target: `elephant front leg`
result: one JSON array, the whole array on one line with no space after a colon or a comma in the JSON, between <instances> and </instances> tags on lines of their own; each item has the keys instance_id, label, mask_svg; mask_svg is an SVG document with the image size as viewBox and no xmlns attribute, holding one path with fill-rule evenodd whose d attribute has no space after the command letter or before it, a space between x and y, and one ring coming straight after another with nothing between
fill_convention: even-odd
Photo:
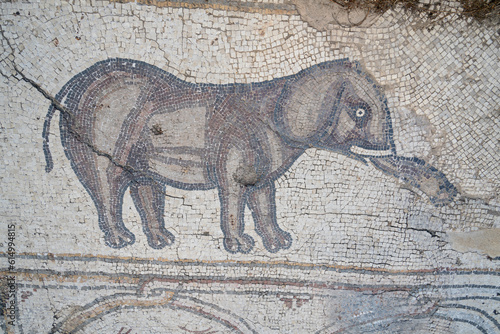
<instances>
[{"instance_id":1,"label":"elephant front leg","mask_svg":"<svg viewBox=\"0 0 500 334\"><path fill-rule=\"evenodd\" d=\"M235 182L230 182L230 184L226 187L218 189L221 203L221 228L224 234L224 246L226 250L232 253L238 253L236 252L247 253L253 249L255 243L252 237L245 233L244 232L244 210L246 205L245 200L246 187L240 185Z\"/></svg>"},{"instance_id":2,"label":"elephant front leg","mask_svg":"<svg viewBox=\"0 0 500 334\"><path fill-rule=\"evenodd\" d=\"M224 246L226 250L232 253L249 253L253 248L255 243L252 237L244 233L244 210L246 206L246 199L248 187L238 182L235 176L239 168L248 158L242 151L234 148L227 148L226 154L220 156L220 160L218 164L221 167L215 171L221 206L221 228L224 235Z\"/></svg>"},{"instance_id":3,"label":"elephant front leg","mask_svg":"<svg viewBox=\"0 0 500 334\"><path fill-rule=\"evenodd\" d=\"M457 194L457 189L448 180L444 174L422 160L415 158L407 158L393 155L393 156L374 158L370 158L374 165L381 170L402 180L409 186L420 190L428 196L432 203L436 206L441 206L450 203Z\"/></svg>"},{"instance_id":4,"label":"elephant front leg","mask_svg":"<svg viewBox=\"0 0 500 334\"><path fill-rule=\"evenodd\" d=\"M276 216L275 191L274 183L270 180L267 184L251 191L248 197L248 204L252 212L255 223L257 233L261 236L265 247L268 251L274 253L282 249L288 249L292 243L292 239L289 233L282 230L277 223Z\"/></svg>"},{"instance_id":5,"label":"elephant front leg","mask_svg":"<svg viewBox=\"0 0 500 334\"><path fill-rule=\"evenodd\" d=\"M173 234L164 228L164 217L163 219L165 195L163 187L153 181L147 181L140 183L135 182L131 186L131 194L135 205L140 215L143 225L143 231L147 237L148 243L152 248L159 249L172 245L175 238Z\"/></svg>"}]
</instances>

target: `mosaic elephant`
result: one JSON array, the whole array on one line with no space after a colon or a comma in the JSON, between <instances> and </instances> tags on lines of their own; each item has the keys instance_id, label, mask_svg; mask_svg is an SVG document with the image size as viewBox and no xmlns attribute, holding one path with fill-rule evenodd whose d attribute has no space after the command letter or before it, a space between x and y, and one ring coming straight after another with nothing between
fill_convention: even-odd
<instances>
[{"instance_id":1,"label":"mosaic elephant","mask_svg":"<svg viewBox=\"0 0 500 334\"><path fill-rule=\"evenodd\" d=\"M313 147L342 153L350 157L364 161L426 193L436 206L451 202L457 191L444 175L423 160L397 156L394 143L391 118L382 90L359 65L346 59L318 64L293 75L264 82L245 84L195 84L186 82L154 66L139 61L126 59L110 59L99 62L71 79L55 97L68 109L60 117L60 131L62 144L75 172L95 203L106 244L114 249L133 244L136 238L124 225L122 219L122 202L125 190L130 188L131 196L143 222L143 229L151 247L159 249L174 242L174 236L164 227L165 185L189 190L218 189L221 208L220 224L224 235L224 246L227 251L247 253L254 247L254 239L244 232L244 211L247 205L252 213L256 231L262 238L264 246L270 253L291 247L292 237L277 225L274 183L306 149ZM50 122L56 108L51 106L46 117L43 136L48 172L53 168L48 142Z\"/></svg>"}]
</instances>

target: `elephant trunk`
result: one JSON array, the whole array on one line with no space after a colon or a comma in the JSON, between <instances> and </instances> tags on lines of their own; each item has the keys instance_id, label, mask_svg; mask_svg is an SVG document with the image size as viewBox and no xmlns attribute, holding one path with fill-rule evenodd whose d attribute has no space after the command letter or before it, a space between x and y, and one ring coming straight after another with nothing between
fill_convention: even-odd
<instances>
[{"instance_id":1,"label":"elephant trunk","mask_svg":"<svg viewBox=\"0 0 500 334\"><path fill-rule=\"evenodd\" d=\"M427 195L432 203L436 206L441 206L450 203L457 194L457 190L448 180L444 174L424 161L417 158L407 158L394 155L380 157L369 157L370 161L378 168L384 172L398 178L407 184L413 190L418 189Z\"/></svg>"}]
</instances>

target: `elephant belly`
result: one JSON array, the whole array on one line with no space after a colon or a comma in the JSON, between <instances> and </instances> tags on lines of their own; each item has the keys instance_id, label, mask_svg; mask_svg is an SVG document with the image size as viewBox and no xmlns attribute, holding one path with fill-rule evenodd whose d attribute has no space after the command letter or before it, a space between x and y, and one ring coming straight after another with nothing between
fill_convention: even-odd
<instances>
[{"instance_id":1,"label":"elephant belly","mask_svg":"<svg viewBox=\"0 0 500 334\"><path fill-rule=\"evenodd\" d=\"M205 185L209 183L207 175L205 160L205 145L206 111L206 107L192 107L180 109L152 116L148 122L147 126L150 132L150 139L154 150L148 156L149 171L160 175L170 181L174 181L174 185L179 183L189 185L197 184L201 185Z\"/></svg>"}]
</instances>

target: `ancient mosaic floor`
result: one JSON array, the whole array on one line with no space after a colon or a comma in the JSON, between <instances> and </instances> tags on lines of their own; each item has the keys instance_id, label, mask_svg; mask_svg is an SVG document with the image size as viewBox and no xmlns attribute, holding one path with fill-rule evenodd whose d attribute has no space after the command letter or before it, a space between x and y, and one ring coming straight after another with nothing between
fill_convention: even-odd
<instances>
[{"instance_id":1,"label":"ancient mosaic floor","mask_svg":"<svg viewBox=\"0 0 500 334\"><path fill-rule=\"evenodd\" d=\"M382 15L344 12L327 0L304 0L40 1L1 1L0 97L1 111L0 216L0 327L4 333L426 333L500 333L500 80L499 25L443 15L434 20L394 9ZM444 3L452 11L456 3Z\"/></svg>"}]
</instances>

